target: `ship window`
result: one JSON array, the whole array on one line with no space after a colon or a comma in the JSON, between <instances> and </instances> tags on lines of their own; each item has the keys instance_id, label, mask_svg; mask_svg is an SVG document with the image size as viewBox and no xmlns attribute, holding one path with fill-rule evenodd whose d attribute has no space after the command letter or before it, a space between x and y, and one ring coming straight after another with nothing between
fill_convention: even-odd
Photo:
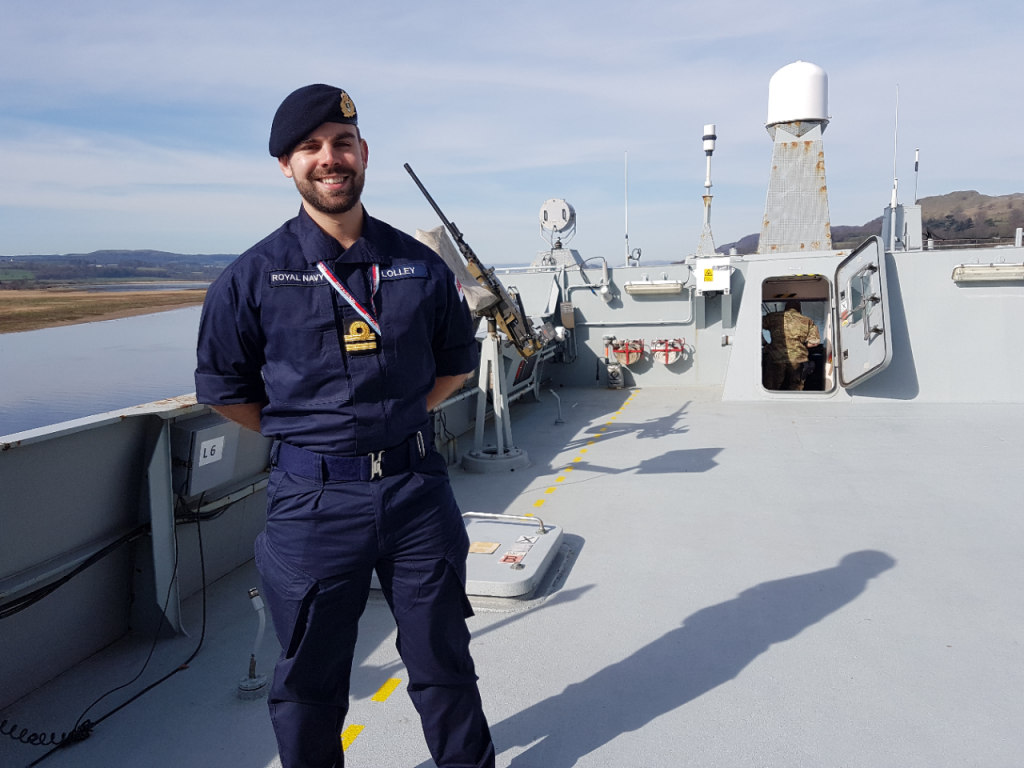
<instances>
[{"instance_id":1,"label":"ship window","mask_svg":"<svg viewBox=\"0 0 1024 768\"><path fill-rule=\"evenodd\" d=\"M863 300L862 280L858 279L852 279L850 285L850 305L854 308L851 314L851 325L855 325L862 322L864 313Z\"/></svg>"},{"instance_id":2,"label":"ship window","mask_svg":"<svg viewBox=\"0 0 1024 768\"><path fill-rule=\"evenodd\" d=\"M770 278L762 283L762 355L761 376L764 389L777 392L828 392L834 388L834 374L832 362L832 319L829 281L819 274Z\"/></svg>"}]
</instances>

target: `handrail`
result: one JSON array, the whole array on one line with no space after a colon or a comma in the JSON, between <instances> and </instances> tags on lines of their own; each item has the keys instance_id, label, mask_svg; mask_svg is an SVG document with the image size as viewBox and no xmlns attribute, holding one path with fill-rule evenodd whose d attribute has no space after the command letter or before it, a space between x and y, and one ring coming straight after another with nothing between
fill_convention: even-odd
<instances>
[{"instance_id":1,"label":"handrail","mask_svg":"<svg viewBox=\"0 0 1024 768\"><path fill-rule=\"evenodd\" d=\"M462 515L464 517L474 517L486 519L511 520L517 520L534 523L535 522L540 525L536 532L541 534L545 534L549 532L541 519L535 516L531 517L506 515L502 514L474 512L467 512Z\"/></svg>"}]
</instances>

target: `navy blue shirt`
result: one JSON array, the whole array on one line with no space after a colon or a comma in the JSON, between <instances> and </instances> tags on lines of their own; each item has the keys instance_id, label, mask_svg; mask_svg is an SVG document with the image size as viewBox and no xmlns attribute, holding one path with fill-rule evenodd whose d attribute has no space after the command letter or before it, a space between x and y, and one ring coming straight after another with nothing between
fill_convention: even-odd
<instances>
[{"instance_id":1,"label":"navy blue shirt","mask_svg":"<svg viewBox=\"0 0 1024 768\"><path fill-rule=\"evenodd\" d=\"M207 293L200 324L195 378L198 402L214 405L267 402L261 413L261 434L319 453L353 456L394 447L417 431L430 435L426 399L437 377L464 374L476 369L479 354L471 315L453 273L431 249L385 223L364 214L362 237L347 249L322 231L302 208L298 216L240 256L214 282ZM373 304L382 331L374 351L349 352L358 345L344 339L358 315L316 268L323 260L362 306L370 305L370 267L380 266L381 283Z\"/></svg>"}]
</instances>

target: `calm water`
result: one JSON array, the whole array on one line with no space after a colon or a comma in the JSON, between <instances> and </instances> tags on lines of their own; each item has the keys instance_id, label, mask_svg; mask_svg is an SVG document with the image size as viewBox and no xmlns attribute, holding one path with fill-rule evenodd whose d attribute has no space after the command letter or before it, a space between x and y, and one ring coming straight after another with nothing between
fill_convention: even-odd
<instances>
[{"instance_id":1,"label":"calm water","mask_svg":"<svg viewBox=\"0 0 1024 768\"><path fill-rule=\"evenodd\" d=\"M10 334L0 334L0 436L187 393L194 392L195 347L201 307L197 306L135 317Z\"/></svg>"}]
</instances>

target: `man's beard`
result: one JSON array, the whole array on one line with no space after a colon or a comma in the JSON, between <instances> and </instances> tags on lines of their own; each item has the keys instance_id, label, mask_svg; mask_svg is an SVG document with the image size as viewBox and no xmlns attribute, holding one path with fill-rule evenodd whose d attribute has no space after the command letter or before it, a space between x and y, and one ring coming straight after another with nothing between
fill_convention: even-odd
<instances>
[{"instance_id":1,"label":"man's beard","mask_svg":"<svg viewBox=\"0 0 1024 768\"><path fill-rule=\"evenodd\" d=\"M365 178L365 172L337 167L331 171L317 173L315 177L301 179L297 176L293 179L301 197L318 211L325 214L342 214L352 209L359 201L364 186ZM316 180L338 175L346 175L350 177L350 184L347 190L332 191L323 189L316 184Z\"/></svg>"}]
</instances>

